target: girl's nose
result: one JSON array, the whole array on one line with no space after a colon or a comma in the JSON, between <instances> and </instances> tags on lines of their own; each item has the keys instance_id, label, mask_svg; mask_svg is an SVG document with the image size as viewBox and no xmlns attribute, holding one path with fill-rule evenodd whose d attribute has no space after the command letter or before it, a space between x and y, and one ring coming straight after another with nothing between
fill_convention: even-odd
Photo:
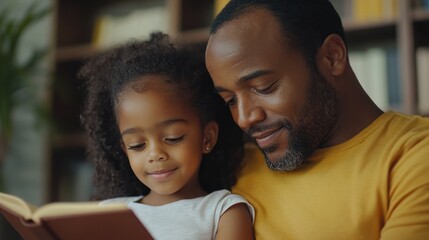
<instances>
[{"instance_id":1,"label":"girl's nose","mask_svg":"<svg viewBox=\"0 0 429 240\"><path fill-rule=\"evenodd\" d=\"M155 145L152 145L148 158L149 163L157 162L162 161L164 161L168 159L168 155L167 154L162 148Z\"/></svg>"}]
</instances>

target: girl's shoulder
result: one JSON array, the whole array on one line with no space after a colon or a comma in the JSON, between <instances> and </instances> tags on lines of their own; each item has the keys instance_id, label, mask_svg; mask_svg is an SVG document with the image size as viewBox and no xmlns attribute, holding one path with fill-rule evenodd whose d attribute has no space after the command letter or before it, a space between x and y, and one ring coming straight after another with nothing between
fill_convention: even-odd
<instances>
[{"instance_id":1,"label":"girl's shoulder","mask_svg":"<svg viewBox=\"0 0 429 240\"><path fill-rule=\"evenodd\" d=\"M136 202L140 200L143 197L141 196L132 196L130 197L120 197L114 198L103 200L100 203L101 205L106 204L112 204L119 203L128 204L132 202Z\"/></svg>"},{"instance_id":2,"label":"girl's shoulder","mask_svg":"<svg viewBox=\"0 0 429 240\"><path fill-rule=\"evenodd\" d=\"M224 189L220 190L218 190L210 193L204 197L204 199L208 199L225 200L231 200L246 201L243 197L237 194L232 193L228 190Z\"/></svg>"},{"instance_id":3,"label":"girl's shoulder","mask_svg":"<svg viewBox=\"0 0 429 240\"><path fill-rule=\"evenodd\" d=\"M211 193L210 193L203 198L208 199L215 199L223 201L234 201L243 202L247 202L247 200L242 196L238 194L232 193L231 192L231 191L223 189L224 190L218 190Z\"/></svg>"},{"instance_id":4,"label":"girl's shoulder","mask_svg":"<svg viewBox=\"0 0 429 240\"><path fill-rule=\"evenodd\" d=\"M246 205L253 219L255 215L255 211L253 207L245 198L240 195L232 193L228 190L219 190L211 193L204 197L203 204L204 206L204 201L208 205L217 205L217 210L219 215L220 214L221 215L231 207L237 204L241 203Z\"/></svg>"}]
</instances>

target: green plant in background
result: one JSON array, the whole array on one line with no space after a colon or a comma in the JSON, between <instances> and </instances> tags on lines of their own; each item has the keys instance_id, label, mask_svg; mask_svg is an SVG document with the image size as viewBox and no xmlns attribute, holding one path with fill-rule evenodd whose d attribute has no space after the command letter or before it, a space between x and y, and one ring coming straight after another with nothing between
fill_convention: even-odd
<instances>
[{"instance_id":1,"label":"green plant in background","mask_svg":"<svg viewBox=\"0 0 429 240\"><path fill-rule=\"evenodd\" d=\"M22 18L18 19L13 19L8 16L8 11L5 9L0 12L0 163L4 160L6 152L12 133L13 125L12 116L13 108L23 100L32 101L32 99L23 99L18 96L18 92L24 90L31 92L31 75L36 69L40 60L47 54L45 49L35 50L27 60L23 62L19 62L17 58L18 47L21 38L23 34L31 25L45 17L50 11L50 9L37 9L36 4L32 4L26 11Z\"/></svg>"}]
</instances>

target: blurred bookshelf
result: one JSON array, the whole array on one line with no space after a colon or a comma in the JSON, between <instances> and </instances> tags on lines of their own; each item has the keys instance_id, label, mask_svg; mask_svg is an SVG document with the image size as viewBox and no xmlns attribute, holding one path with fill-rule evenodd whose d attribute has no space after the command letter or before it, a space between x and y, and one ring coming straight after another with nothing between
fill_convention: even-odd
<instances>
[{"instance_id":1,"label":"blurred bookshelf","mask_svg":"<svg viewBox=\"0 0 429 240\"><path fill-rule=\"evenodd\" d=\"M145 38L152 30L161 30L168 33L179 42L190 43L204 43L208 40L210 24L214 16L228 0L58 0L56 8L57 21L55 79L52 102L56 130L52 137L51 192L50 201L82 200L86 196L81 194L77 197L64 193L67 185L69 189L90 189L91 182L77 181L78 178L91 179L87 175L91 173L85 154L86 138L80 125L79 115L82 107L82 84L77 78L77 72L85 59L106 48L131 38ZM353 66L369 92L383 110L395 110L407 113L429 115L429 107L421 103L428 100L429 84L428 67L429 29L429 0L331 0L334 6L342 17ZM365 66L362 62L370 62L374 64ZM367 84L375 81L375 85Z\"/></svg>"},{"instance_id":2,"label":"blurred bookshelf","mask_svg":"<svg viewBox=\"0 0 429 240\"><path fill-rule=\"evenodd\" d=\"M429 109L424 106L429 100L426 94L429 90L428 85L429 77L424 69L428 68L425 55L429 46L429 0L330 0L342 18L350 52L349 57L354 70L364 88L382 110L393 110L412 114L429 115Z\"/></svg>"}]
</instances>

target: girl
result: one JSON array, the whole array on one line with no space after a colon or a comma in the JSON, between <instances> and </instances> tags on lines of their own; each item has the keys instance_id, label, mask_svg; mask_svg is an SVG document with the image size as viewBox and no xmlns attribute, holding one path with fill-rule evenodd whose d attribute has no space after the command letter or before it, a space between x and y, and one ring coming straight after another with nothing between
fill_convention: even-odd
<instances>
[{"instance_id":1,"label":"girl","mask_svg":"<svg viewBox=\"0 0 429 240\"><path fill-rule=\"evenodd\" d=\"M174 46L165 34L155 33L148 41L134 42L114 48L91 59L81 68L80 77L86 80L87 95L82 120L85 128L90 136L90 155L95 161L95 176L98 199L111 198L101 203L123 202L127 204L148 229L155 239L253 239L252 225L254 213L253 209L243 198L228 191L235 182L235 176L243 155L243 146L241 130L236 127L222 99L215 93L213 84L205 68L203 51L198 52L188 47Z\"/></svg>"}]
</instances>

